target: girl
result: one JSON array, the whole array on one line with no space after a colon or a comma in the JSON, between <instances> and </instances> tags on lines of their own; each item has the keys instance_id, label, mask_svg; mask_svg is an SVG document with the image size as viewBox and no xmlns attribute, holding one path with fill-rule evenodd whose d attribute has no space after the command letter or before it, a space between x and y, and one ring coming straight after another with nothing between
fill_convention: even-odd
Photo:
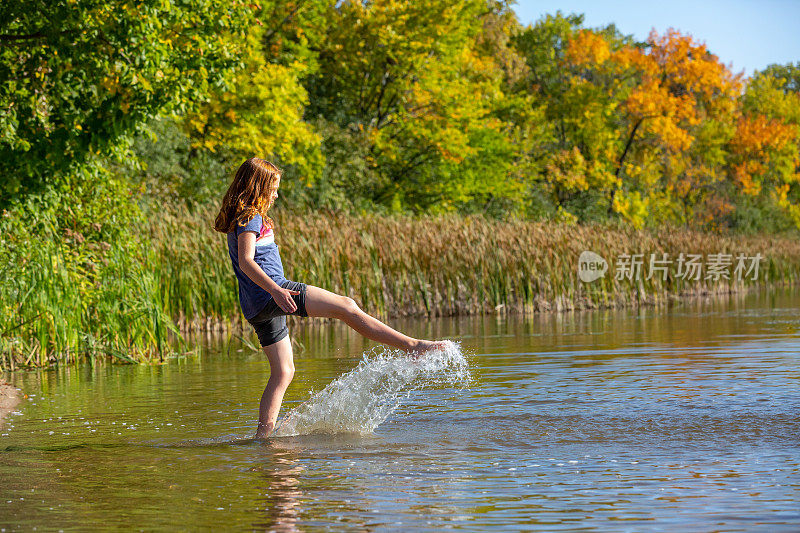
<instances>
[{"instance_id":1,"label":"girl","mask_svg":"<svg viewBox=\"0 0 800 533\"><path fill-rule=\"evenodd\" d=\"M277 199L282 171L267 161L255 157L247 160L239 168L224 198L214 226L215 230L227 234L228 251L238 283L240 305L245 317L255 330L270 365L270 376L260 402L259 423L255 438L266 438L274 429L284 394L294 375L293 353L286 323L286 314L307 317L332 317L342 320L359 333L368 338L407 351L416 357L434 348L443 346L446 341L435 342L408 337L362 311L352 298L336 294L315 286L289 280L285 277L278 246L274 241L274 223L266 213Z\"/></svg>"}]
</instances>

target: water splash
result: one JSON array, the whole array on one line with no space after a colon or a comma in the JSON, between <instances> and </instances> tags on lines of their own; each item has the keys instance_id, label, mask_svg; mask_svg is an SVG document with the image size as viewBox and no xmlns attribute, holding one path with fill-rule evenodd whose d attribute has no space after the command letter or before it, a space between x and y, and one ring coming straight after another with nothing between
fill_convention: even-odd
<instances>
[{"instance_id":1,"label":"water splash","mask_svg":"<svg viewBox=\"0 0 800 533\"><path fill-rule=\"evenodd\" d=\"M381 346L365 353L363 358L355 369L341 376L322 390L312 395L307 401L290 411L281 421L273 436L291 436L315 433L370 433L390 415L400 404L401 400L413 390L440 385L466 387L471 379L468 363L461 350L460 345L452 341L446 341L443 346L430 351L416 360L403 352Z\"/></svg>"}]
</instances>

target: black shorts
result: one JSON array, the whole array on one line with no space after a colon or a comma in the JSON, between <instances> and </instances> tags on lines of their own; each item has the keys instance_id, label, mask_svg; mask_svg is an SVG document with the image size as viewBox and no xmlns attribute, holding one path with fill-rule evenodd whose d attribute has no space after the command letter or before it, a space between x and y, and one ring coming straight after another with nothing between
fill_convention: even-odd
<instances>
[{"instance_id":1,"label":"black shorts","mask_svg":"<svg viewBox=\"0 0 800 533\"><path fill-rule=\"evenodd\" d=\"M286 322L286 317L287 313L278 306L274 299L270 299L267 305L258 314L248 321L254 328L262 347L273 344L285 338L288 334L288 328ZM294 316L308 317L305 304L307 285L301 282L287 281L280 286L283 288L300 292L300 295L292 295L297 307L296 311L290 314Z\"/></svg>"}]
</instances>

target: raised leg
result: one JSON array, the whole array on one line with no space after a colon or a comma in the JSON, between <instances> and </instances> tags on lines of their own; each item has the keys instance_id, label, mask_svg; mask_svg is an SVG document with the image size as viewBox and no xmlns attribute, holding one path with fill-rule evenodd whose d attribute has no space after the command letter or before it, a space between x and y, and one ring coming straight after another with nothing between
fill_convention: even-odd
<instances>
[{"instance_id":1,"label":"raised leg","mask_svg":"<svg viewBox=\"0 0 800 533\"><path fill-rule=\"evenodd\" d=\"M306 300L306 310L309 316L337 318L343 321L363 336L386 345L411 352L421 353L432 347L438 343L413 338L395 330L379 320L364 312L352 298L334 293L312 285L307 285Z\"/></svg>"},{"instance_id":2,"label":"raised leg","mask_svg":"<svg viewBox=\"0 0 800 533\"><path fill-rule=\"evenodd\" d=\"M270 365L270 376L260 401L259 422L255 438L260 439L268 437L274 429L284 394L294 376L293 352L290 338L288 335L281 340L271 345L263 347Z\"/></svg>"}]
</instances>

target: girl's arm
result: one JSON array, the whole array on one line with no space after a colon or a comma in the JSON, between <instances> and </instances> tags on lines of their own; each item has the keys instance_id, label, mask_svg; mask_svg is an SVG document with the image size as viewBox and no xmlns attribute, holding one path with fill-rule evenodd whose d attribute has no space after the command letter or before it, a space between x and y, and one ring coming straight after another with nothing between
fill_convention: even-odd
<instances>
[{"instance_id":1,"label":"girl's arm","mask_svg":"<svg viewBox=\"0 0 800 533\"><path fill-rule=\"evenodd\" d=\"M256 236L254 232L250 231L244 231L238 237L238 259L240 268L250 279L269 293L274 295L274 292L281 287L267 275L258 265L254 260Z\"/></svg>"}]
</instances>

